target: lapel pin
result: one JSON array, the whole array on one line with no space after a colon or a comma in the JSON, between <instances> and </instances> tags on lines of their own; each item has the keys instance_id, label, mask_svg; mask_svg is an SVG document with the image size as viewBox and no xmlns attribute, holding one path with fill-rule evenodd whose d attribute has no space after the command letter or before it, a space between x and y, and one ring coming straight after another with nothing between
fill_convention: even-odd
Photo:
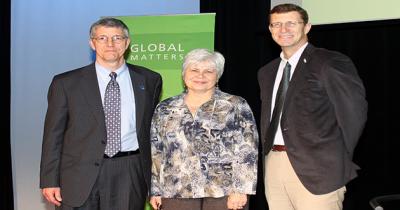
<instances>
[{"instance_id":1,"label":"lapel pin","mask_svg":"<svg viewBox=\"0 0 400 210\"><path fill-rule=\"evenodd\" d=\"M305 57L303 60L304 63L307 63L307 61Z\"/></svg>"},{"instance_id":2,"label":"lapel pin","mask_svg":"<svg viewBox=\"0 0 400 210\"><path fill-rule=\"evenodd\" d=\"M141 90L145 90L145 89L144 85L140 84L142 85L139 85L139 87Z\"/></svg>"}]
</instances>

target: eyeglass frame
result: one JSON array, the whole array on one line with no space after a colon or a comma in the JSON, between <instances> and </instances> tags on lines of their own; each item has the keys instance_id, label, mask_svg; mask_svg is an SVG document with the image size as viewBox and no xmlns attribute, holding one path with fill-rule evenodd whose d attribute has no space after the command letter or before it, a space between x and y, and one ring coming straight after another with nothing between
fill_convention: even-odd
<instances>
[{"instance_id":1,"label":"eyeglass frame","mask_svg":"<svg viewBox=\"0 0 400 210\"><path fill-rule=\"evenodd\" d=\"M121 43L128 38L124 35L116 35L109 37L105 35L101 35L96 37L91 37L91 39L93 39L100 43L104 44L108 43L110 38L111 38L112 43L120 44Z\"/></svg>"},{"instance_id":2,"label":"eyeglass frame","mask_svg":"<svg viewBox=\"0 0 400 210\"><path fill-rule=\"evenodd\" d=\"M286 29L287 28L293 28L297 26L299 24L306 23L303 21L288 21L284 23L280 22L278 22L270 23L269 26L271 29L279 29L283 27L284 25Z\"/></svg>"}]
</instances>

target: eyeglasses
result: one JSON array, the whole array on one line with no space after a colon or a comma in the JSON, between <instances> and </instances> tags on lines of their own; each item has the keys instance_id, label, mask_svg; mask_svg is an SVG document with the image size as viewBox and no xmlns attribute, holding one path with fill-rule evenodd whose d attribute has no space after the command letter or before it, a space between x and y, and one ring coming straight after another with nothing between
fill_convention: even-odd
<instances>
[{"instance_id":1,"label":"eyeglasses","mask_svg":"<svg viewBox=\"0 0 400 210\"><path fill-rule=\"evenodd\" d=\"M112 43L118 44L122 43L126 38L127 40L127 37L121 35L117 35L111 36L113 37L108 37L104 35L101 35L97 37L93 37L91 38L102 44L104 44L108 43L109 39L110 38L111 38Z\"/></svg>"},{"instance_id":2,"label":"eyeglasses","mask_svg":"<svg viewBox=\"0 0 400 210\"><path fill-rule=\"evenodd\" d=\"M268 26L271 28L276 29L282 28L283 24L285 27L286 28L293 28L297 26L299 24L303 23L305 22L295 21L287 21L289 22L281 23L283 22L278 22L272 23Z\"/></svg>"}]
</instances>

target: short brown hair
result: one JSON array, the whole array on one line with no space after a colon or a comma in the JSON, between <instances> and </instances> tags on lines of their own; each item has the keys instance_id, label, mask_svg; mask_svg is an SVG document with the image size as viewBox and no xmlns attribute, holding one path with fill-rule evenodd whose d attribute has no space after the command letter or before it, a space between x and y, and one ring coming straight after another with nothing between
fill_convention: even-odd
<instances>
[{"instance_id":1,"label":"short brown hair","mask_svg":"<svg viewBox=\"0 0 400 210\"><path fill-rule=\"evenodd\" d=\"M294 4L290 4L289 3L285 4L281 4L277 5L271 9L269 16L270 17L272 16L270 15L277 13L275 14L286 13L294 11L299 13L302 19L305 24L308 23L309 18L308 17L307 11L300 7L300 6Z\"/></svg>"}]
</instances>

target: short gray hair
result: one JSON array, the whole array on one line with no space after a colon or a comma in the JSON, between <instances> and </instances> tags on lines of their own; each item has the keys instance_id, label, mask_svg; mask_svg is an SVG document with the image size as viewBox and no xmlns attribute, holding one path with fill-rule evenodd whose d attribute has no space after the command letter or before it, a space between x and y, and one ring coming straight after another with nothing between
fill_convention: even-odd
<instances>
[{"instance_id":1,"label":"short gray hair","mask_svg":"<svg viewBox=\"0 0 400 210\"><path fill-rule=\"evenodd\" d=\"M118 28L122 29L124 33L125 37L129 38L129 30L126 24L124 23L120 20L115 18L109 17L104 17L92 24L90 28L90 36L92 39L95 35L95 29L96 31L97 27L104 26L102 27Z\"/></svg>"},{"instance_id":2,"label":"short gray hair","mask_svg":"<svg viewBox=\"0 0 400 210\"><path fill-rule=\"evenodd\" d=\"M184 61L182 67L182 76L184 76L185 72L189 65L194 64L205 61L214 64L214 65L217 75L218 80L221 77L224 70L224 66L225 60L222 54L216 51L213 52L207 49L200 48L192 50L185 56Z\"/></svg>"}]
</instances>

